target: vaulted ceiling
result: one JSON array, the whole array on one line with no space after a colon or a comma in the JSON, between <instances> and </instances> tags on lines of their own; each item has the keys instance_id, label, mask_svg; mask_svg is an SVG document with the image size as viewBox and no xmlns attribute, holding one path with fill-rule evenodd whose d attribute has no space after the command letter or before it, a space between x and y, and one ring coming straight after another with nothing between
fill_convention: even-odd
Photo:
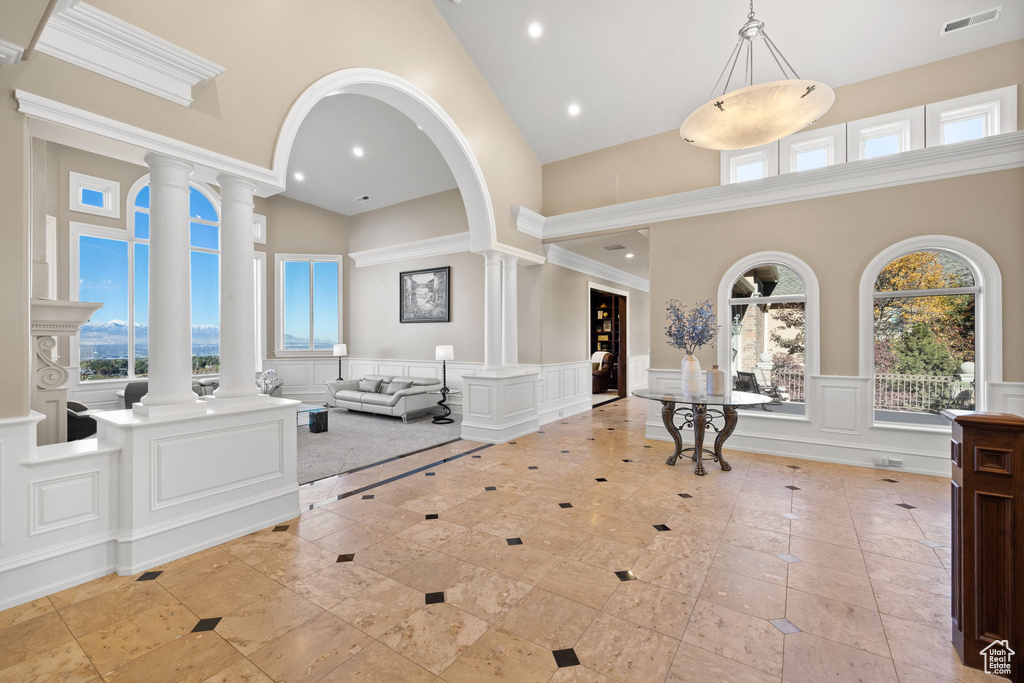
<instances>
[{"instance_id":1,"label":"vaulted ceiling","mask_svg":"<svg viewBox=\"0 0 1024 683\"><path fill-rule=\"evenodd\" d=\"M687 114L706 100L735 43L749 8L745 0L433 0L542 162L546 163L678 128ZM1013 0L756 0L754 8L770 36L802 77L823 81L833 87L856 82L1024 37L1024 2ZM943 23L1003 4L1002 16L997 20L940 36ZM544 34L534 40L526 31L533 21L541 25ZM775 80L774 65L761 76L755 70L755 80ZM581 108L578 117L569 116L566 108L575 103Z\"/></svg>"}]
</instances>

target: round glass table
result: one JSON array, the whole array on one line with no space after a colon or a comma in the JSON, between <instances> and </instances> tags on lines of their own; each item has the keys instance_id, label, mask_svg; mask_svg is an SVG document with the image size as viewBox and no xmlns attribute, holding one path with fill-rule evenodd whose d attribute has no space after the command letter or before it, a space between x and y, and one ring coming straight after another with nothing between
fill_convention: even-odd
<instances>
[{"instance_id":1,"label":"round glass table","mask_svg":"<svg viewBox=\"0 0 1024 683\"><path fill-rule=\"evenodd\" d=\"M724 458L722 453L725 442L735 429L738 417L736 408L770 403L773 398L762 394L730 390L724 395L687 396L680 391L653 390L645 387L631 392L638 397L662 403L662 422L674 440L674 452L666 461L667 465L674 466L682 453L692 453L691 459L695 462L694 472L701 477L706 474L702 459L705 454L718 463L723 471L728 471L732 468ZM694 433L694 447L684 449L680 432L681 428L692 428ZM710 428L717 433L713 450L704 448L705 431ZM724 417L724 425L720 428L714 424L714 419ZM682 420L680 425L676 425L677 417Z\"/></svg>"}]
</instances>

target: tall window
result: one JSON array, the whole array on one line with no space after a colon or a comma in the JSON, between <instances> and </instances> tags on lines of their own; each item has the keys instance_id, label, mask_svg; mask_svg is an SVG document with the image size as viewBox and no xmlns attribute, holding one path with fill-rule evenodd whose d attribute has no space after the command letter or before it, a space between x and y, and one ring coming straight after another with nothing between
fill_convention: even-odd
<instances>
[{"instance_id":1,"label":"tall window","mask_svg":"<svg viewBox=\"0 0 1024 683\"><path fill-rule=\"evenodd\" d=\"M276 259L276 344L278 353L293 354L330 352L333 345L341 341L341 288L342 256L277 254Z\"/></svg>"},{"instance_id":2,"label":"tall window","mask_svg":"<svg viewBox=\"0 0 1024 683\"><path fill-rule=\"evenodd\" d=\"M965 261L952 253L937 250L915 252L896 258L881 269L874 284L873 302L874 346L874 400L875 420L881 422L945 425L945 420L937 413L946 408L974 409L975 405L975 362L978 343L976 325L977 298L980 290L974 273Z\"/></svg>"},{"instance_id":3,"label":"tall window","mask_svg":"<svg viewBox=\"0 0 1024 683\"><path fill-rule=\"evenodd\" d=\"M805 414L806 312L807 297L804 283L794 270L781 264L765 263L749 269L733 282L729 300L731 353L731 364L734 386L738 389L768 394L775 399L774 413Z\"/></svg>"},{"instance_id":4,"label":"tall window","mask_svg":"<svg viewBox=\"0 0 1024 683\"><path fill-rule=\"evenodd\" d=\"M79 338L80 376L83 381L110 379L143 378L148 375L150 188L138 182L135 191L129 195L128 231L75 224L73 238L76 242L78 275L78 301L101 301L104 305L82 329ZM192 349L194 374L216 373L219 369L219 276L220 266L219 243L219 215L213 195L194 184L190 189L190 240Z\"/></svg>"}]
</instances>

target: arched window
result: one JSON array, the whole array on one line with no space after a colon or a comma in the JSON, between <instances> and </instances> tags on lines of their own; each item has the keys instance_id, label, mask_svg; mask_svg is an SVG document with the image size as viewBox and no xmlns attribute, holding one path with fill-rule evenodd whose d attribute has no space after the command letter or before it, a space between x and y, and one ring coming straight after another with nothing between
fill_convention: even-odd
<instances>
[{"instance_id":1,"label":"arched window","mask_svg":"<svg viewBox=\"0 0 1024 683\"><path fill-rule=\"evenodd\" d=\"M146 174L133 185L127 196L127 230L72 223L73 263L78 275L73 280L78 300L103 302L103 306L82 329L78 344L81 381L142 378L148 376L148 342L150 191ZM218 196L207 187L195 182L190 186L190 212L191 319L194 374L216 373L219 369L219 321L220 221Z\"/></svg>"},{"instance_id":2,"label":"arched window","mask_svg":"<svg viewBox=\"0 0 1024 683\"><path fill-rule=\"evenodd\" d=\"M974 409L978 406L975 375L978 359L980 278L967 260L955 252L939 249L919 249L893 258L880 269L875 277L872 295L872 332L874 416L876 422L944 425L947 421L938 414L945 408Z\"/></svg>"},{"instance_id":3,"label":"arched window","mask_svg":"<svg viewBox=\"0 0 1024 683\"><path fill-rule=\"evenodd\" d=\"M735 265L727 272L719 291L719 308L722 312L719 353L720 366L731 375L734 388L768 394L777 400L770 408L774 414L806 415L808 376L817 373L817 284L812 272L802 261L786 254L764 253L751 256Z\"/></svg>"}]
</instances>

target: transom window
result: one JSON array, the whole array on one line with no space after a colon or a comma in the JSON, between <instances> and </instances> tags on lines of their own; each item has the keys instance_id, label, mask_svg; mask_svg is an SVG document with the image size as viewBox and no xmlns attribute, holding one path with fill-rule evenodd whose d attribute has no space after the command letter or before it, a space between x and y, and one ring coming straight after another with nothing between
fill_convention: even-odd
<instances>
[{"instance_id":1,"label":"transom window","mask_svg":"<svg viewBox=\"0 0 1024 683\"><path fill-rule=\"evenodd\" d=\"M977 299L980 292L974 272L962 258L948 251L915 251L894 259L880 271L874 284L873 303L874 338L874 400L875 422L946 425L939 412L947 408L973 409L976 405L975 361L978 346L977 319Z\"/></svg>"},{"instance_id":2,"label":"transom window","mask_svg":"<svg viewBox=\"0 0 1024 683\"><path fill-rule=\"evenodd\" d=\"M771 408L775 413L805 414L806 292L803 282L794 270L781 264L765 263L752 268L734 280L729 300L730 312L731 368L735 388L769 394L777 401Z\"/></svg>"}]
</instances>

